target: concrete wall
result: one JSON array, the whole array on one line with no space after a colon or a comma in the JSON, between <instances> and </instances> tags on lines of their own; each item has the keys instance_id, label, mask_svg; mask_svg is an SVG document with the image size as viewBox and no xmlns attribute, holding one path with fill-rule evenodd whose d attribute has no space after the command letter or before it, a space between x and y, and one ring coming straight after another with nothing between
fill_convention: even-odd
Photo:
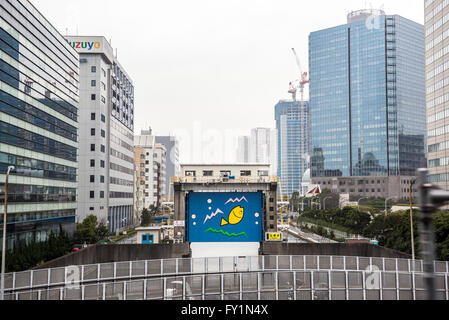
<instances>
[{"instance_id":1,"label":"concrete wall","mask_svg":"<svg viewBox=\"0 0 449 320\"><path fill-rule=\"evenodd\" d=\"M116 262L166 259L190 257L189 246L186 242L182 244L168 245L163 244L153 245L94 245L76 252L54 260L35 268L36 269L43 269L63 267L73 265L81 265Z\"/></svg>"},{"instance_id":2,"label":"concrete wall","mask_svg":"<svg viewBox=\"0 0 449 320\"><path fill-rule=\"evenodd\" d=\"M335 256L347 256L370 257L393 258L397 258L412 259L411 255L406 254L401 252L373 245L369 244L345 244L341 243L333 244L311 244L281 243L267 242L263 244L262 251L263 255L312 255Z\"/></svg>"}]
</instances>

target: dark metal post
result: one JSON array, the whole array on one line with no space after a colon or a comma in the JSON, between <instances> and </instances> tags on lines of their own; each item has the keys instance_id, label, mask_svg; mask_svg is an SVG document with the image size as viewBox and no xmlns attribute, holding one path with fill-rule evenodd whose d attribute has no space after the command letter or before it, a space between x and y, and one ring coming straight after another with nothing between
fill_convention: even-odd
<instances>
[{"instance_id":1,"label":"dark metal post","mask_svg":"<svg viewBox=\"0 0 449 320\"><path fill-rule=\"evenodd\" d=\"M420 232L421 252L423 263L424 279L427 297L428 300L435 300L435 289L434 268L435 254L434 233L432 220L432 216L436 208L433 203L431 192L434 187L428 183L428 169L419 169L418 172L419 187L420 207Z\"/></svg>"}]
</instances>

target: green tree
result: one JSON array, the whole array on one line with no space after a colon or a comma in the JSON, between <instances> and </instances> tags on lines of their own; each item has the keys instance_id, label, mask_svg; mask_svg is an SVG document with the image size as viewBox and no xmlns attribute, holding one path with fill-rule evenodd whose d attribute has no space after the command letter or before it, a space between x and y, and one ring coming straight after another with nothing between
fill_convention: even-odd
<instances>
[{"instance_id":1,"label":"green tree","mask_svg":"<svg viewBox=\"0 0 449 320\"><path fill-rule=\"evenodd\" d=\"M445 261L449 261L449 213L440 211L434 215L435 238L436 244L436 254L439 260Z\"/></svg>"},{"instance_id":2,"label":"green tree","mask_svg":"<svg viewBox=\"0 0 449 320\"><path fill-rule=\"evenodd\" d=\"M105 239L109 234L107 227L103 224L99 224L96 215L90 215L81 223L77 225L77 229L75 233L74 238L75 242L79 244L95 244L100 241Z\"/></svg>"},{"instance_id":3,"label":"green tree","mask_svg":"<svg viewBox=\"0 0 449 320\"><path fill-rule=\"evenodd\" d=\"M152 218L151 214L149 210L145 208L142 212L141 215L141 226L147 226L151 224L152 222Z\"/></svg>"}]
</instances>

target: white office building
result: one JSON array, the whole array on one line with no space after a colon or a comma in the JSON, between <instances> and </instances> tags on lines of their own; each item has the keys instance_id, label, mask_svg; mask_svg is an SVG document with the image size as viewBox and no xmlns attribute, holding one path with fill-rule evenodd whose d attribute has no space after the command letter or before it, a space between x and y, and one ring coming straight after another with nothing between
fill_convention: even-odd
<instances>
[{"instance_id":1,"label":"white office building","mask_svg":"<svg viewBox=\"0 0 449 320\"><path fill-rule=\"evenodd\" d=\"M142 130L141 135L135 136L134 149L138 182L141 187L141 195L136 195L135 198L143 197L143 206L147 209L152 205L160 207L166 196L167 156L167 148L162 144L156 142L156 138L152 133L152 129L147 130Z\"/></svg>"},{"instance_id":2,"label":"white office building","mask_svg":"<svg viewBox=\"0 0 449 320\"><path fill-rule=\"evenodd\" d=\"M113 53L113 49L108 41L103 37L69 36L66 40L80 53L80 114L79 121L80 125L79 173L78 222L82 221L89 215L96 215L99 221L108 224L111 233L133 225L134 174L134 87L131 79L117 60Z\"/></svg>"}]
</instances>

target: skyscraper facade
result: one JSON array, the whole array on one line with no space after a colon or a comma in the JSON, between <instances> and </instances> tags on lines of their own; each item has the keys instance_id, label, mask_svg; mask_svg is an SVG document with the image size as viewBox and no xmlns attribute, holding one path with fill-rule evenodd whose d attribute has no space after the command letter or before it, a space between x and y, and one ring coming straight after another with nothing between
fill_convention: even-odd
<instances>
[{"instance_id":1,"label":"skyscraper facade","mask_svg":"<svg viewBox=\"0 0 449 320\"><path fill-rule=\"evenodd\" d=\"M251 130L251 135L249 138L249 163L270 164L271 175L277 175L277 151L276 130L269 128L256 128Z\"/></svg>"},{"instance_id":2,"label":"skyscraper facade","mask_svg":"<svg viewBox=\"0 0 449 320\"><path fill-rule=\"evenodd\" d=\"M397 15L385 15L382 11L362 10L348 14L348 24L311 33L309 39L310 83L310 94L312 166L312 178L327 177L375 176L414 176L417 168L425 166L425 112L424 31L423 26Z\"/></svg>"},{"instance_id":3,"label":"skyscraper facade","mask_svg":"<svg viewBox=\"0 0 449 320\"><path fill-rule=\"evenodd\" d=\"M293 192L300 192L301 188L302 178L308 167L308 161L310 153L310 144L309 140L310 134L309 107L309 102L291 101L280 101L275 108L275 115L277 135L277 167L278 177L280 178L282 193L285 196L291 196Z\"/></svg>"},{"instance_id":4,"label":"skyscraper facade","mask_svg":"<svg viewBox=\"0 0 449 320\"><path fill-rule=\"evenodd\" d=\"M77 50L80 56L80 134L79 202L78 219L79 223L90 215L96 215L99 221L109 225L109 231L114 232L134 224L133 212L134 190L134 87L132 81L114 55L112 45L103 37L71 36L66 38L73 48Z\"/></svg>"},{"instance_id":5,"label":"skyscraper facade","mask_svg":"<svg viewBox=\"0 0 449 320\"><path fill-rule=\"evenodd\" d=\"M426 60L427 125L428 165L430 172L430 181L442 189L449 190L449 127L447 124L449 117L449 58L449 1L445 0L425 0L425 40Z\"/></svg>"},{"instance_id":6,"label":"skyscraper facade","mask_svg":"<svg viewBox=\"0 0 449 320\"><path fill-rule=\"evenodd\" d=\"M236 158L236 162L242 164L249 163L249 151L250 137L248 136L239 136L237 142Z\"/></svg>"},{"instance_id":7,"label":"skyscraper facade","mask_svg":"<svg viewBox=\"0 0 449 320\"><path fill-rule=\"evenodd\" d=\"M7 245L10 250L18 241L45 241L51 231L59 231L60 226L70 234L74 231L77 203L79 88L79 59L77 53L28 0L0 0L0 188L2 207L4 200L6 174L10 165L16 167L9 177L8 192ZM0 219L0 231L3 227L3 214Z\"/></svg>"}]
</instances>

